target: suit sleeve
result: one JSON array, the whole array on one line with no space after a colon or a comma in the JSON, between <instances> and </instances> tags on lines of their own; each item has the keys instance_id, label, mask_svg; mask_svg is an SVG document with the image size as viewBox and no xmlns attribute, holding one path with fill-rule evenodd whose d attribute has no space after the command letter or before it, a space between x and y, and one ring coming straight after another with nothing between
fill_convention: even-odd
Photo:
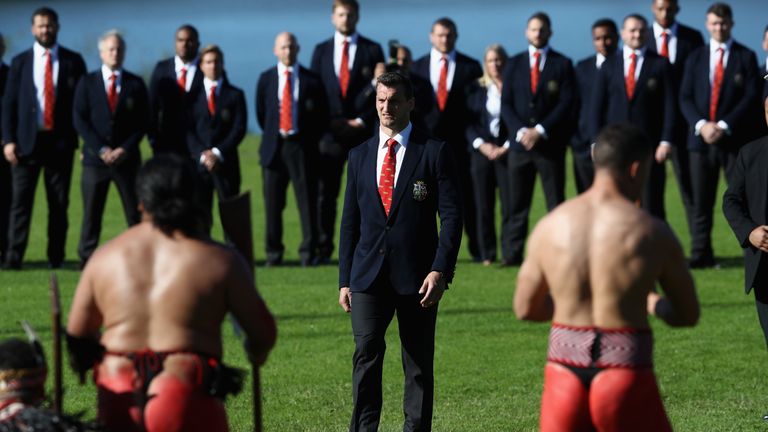
<instances>
[{"instance_id":1,"label":"suit sleeve","mask_svg":"<svg viewBox=\"0 0 768 432\"><path fill-rule=\"evenodd\" d=\"M196 97L189 108L188 107L189 112L188 116L189 120L186 129L186 145L189 155L197 161L203 151L209 148L208 143L204 142L198 131L198 128L201 116L208 116L207 105L206 106L204 114L198 114L198 101Z\"/></svg>"},{"instance_id":2,"label":"suit sleeve","mask_svg":"<svg viewBox=\"0 0 768 432\"><path fill-rule=\"evenodd\" d=\"M502 119L506 126L511 139L513 141L518 130L526 125L520 119L514 108L514 101L515 97L514 90L514 76L515 62L511 59L505 68L503 75L501 110L500 114Z\"/></svg>"},{"instance_id":3,"label":"suit sleeve","mask_svg":"<svg viewBox=\"0 0 768 432\"><path fill-rule=\"evenodd\" d=\"M744 93L732 110L724 116L721 120L725 121L732 129L741 125L749 125L752 123L743 120L750 118L750 111L754 108L755 100L758 96L757 87L750 84L757 81L758 67L755 54L751 51L747 51L743 60L746 65L744 72Z\"/></svg>"},{"instance_id":4,"label":"suit sleeve","mask_svg":"<svg viewBox=\"0 0 768 432\"><path fill-rule=\"evenodd\" d=\"M608 96L607 91L609 77L606 68L607 64L605 64L597 72L590 98L588 122L588 138L594 143L605 122L605 116L606 100Z\"/></svg>"},{"instance_id":5,"label":"suit sleeve","mask_svg":"<svg viewBox=\"0 0 768 432\"><path fill-rule=\"evenodd\" d=\"M21 61L16 59L12 62L7 79L4 94L2 100L2 139L3 143L17 143L18 109L18 102L20 87L20 79Z\"/></svg>"},{"instance_id":6,"label":"suit sleeve","mask_svg":"<svg viewBox=\"0 0 768 432\"><path fill-rule=\"evenodd\" d=\"M675 92L673 84L672 73L670 64L666 61L662 61L663 68L662 75L664 94L664 113L661 140L671 143L673 146L684 145L686 143L675 143L675 123L676 119Z\"/></svg>"},{"instance_id":7,"label":"suit sleeve","mask_svg":"<svg viewBox=\"0 0 768 432\"><path fill-rule=\"evenodd\" d=\"M160 85L162 71L161 73L160 63L158 63L153 71L150 81L149 90L149 105L150 119L147 132L147 136L151 147L155 150L159 124L160 100Z\"/></svg>"},{"instance_id":8,"label":"suit sleeve","mask_svg":"<svg viewBox=\"0 0 768 432\"><path fill-rule=\"evenodd\" d=\"M722 207L724 214L740 245L744 248L750 247L749 239L749 235L759 224L752 219L749 213L746 186L746 175L745 150L739 151L739 153L733 168L731 178L728 184L727 190L724 194Z\"/></svg>"},{"instance_id":9,"label":"suit sleeve","mask_svg":"<svg viewBox=\"0 0 768 432\"><path fill-rule=\"evenodd\" d=\"M322 48L322 44L318 44L315 48L313 52L310 69L321 77Z\"/></svg>"},{"instance_id":10,"label":"suit sleeve","mask_svg":"<svg viewBox=\"0 0 768 432\"><path fill-rule=\"evenodd\" d=\"M361 215L359 205L357 201L357 167L359 163L359 152L351 152L349 161L347 165L347 183L344 198L344 204L340 227L339 252L339 288L350 286L352 264L355 249L360 238L360 229Z\"/></svg>"},{"instance_id":11,"label":"suit sleeve","mask_svg":"<svg viewBox=\"0 0 768 432\"><path fill-rule=\"evenodd\" d=\"M437 203L440 222L440 229L438 241L438 246L431 269L443 273L447 283L452 282L453 278L462 235L462 206L459 189L457 182L458 177L453 159L446 143L442 142L440 148L436 166L438 192Z\"/></svg>"},{"instance_id":12,"label":"suit sleeve","mask_svg":"<svg viewBox=\"0 0 768 432\"><path fill-rule=\"evenodd\" d=\"M226 136L213 146L218 148L225 153L229 152L230 153L235 152L237 148L244 138L246 133L247 111L244 95L242 91L237 91L235 102L233 109L233 116L232 125Z\"/></svg>"},{"instance_id":13,"label":"suit sleeve","mask_svg":"<svg viewBox=\"0 0 768 432\"><path fill-rule=\"evenodd\" d=\"M255 101L256 113L256 119L263 132L265 125L266 101L265 102L266 82L266 77L263 73L260 77L256 87Z\"/></svg>"},{"instance_id":14,"label":"suit sleeve","mask_svg":"<svg viewBox=\"0 0 768 432\"><path fill-rule=\"evenodd\" d=\"M91 114L92 108L88 96L88 78L81 79L76 88L74 101L73 114L73 121L75 129L82 136L84 143L83 152L98 158L101 147L106 145L106 143L92 125L92 119Z\"/></svg>"},{"instance_id":15,"label":"suit sleeve","mask_svg":"<svg viewBox=\"0 0 768 432\"><path fill-rule=\"evenodd\" d=\"M689 56L686 62L680 92L679 101L680 107L687 123L692 126L696 124L699 120L708 118L708 114L699 112L696 103L694 94L695 92L695 83L697 78L696 73L698 54L700 51L697 50L696 54Z\"/></svg>"},{"instance_id":16,"label":"suit sleeve","mask_svg":"<svg viewBox=\"0 0 768 432\"><path fill-rule=\"evenodd\" d=\"M135 89L135 106L134 111L136 127L132 132L120 146L127 152L138 152L139 145L144 135L146 134L149 121L149 104L147 90L142 79L137 79Z\"/></svg>"},{"instance_id":17,"label":"suit sleeve","mask_svg":"<svg viewBox=\"0 0 768 432\"><path fill-rule=\"evenodd\" d=\"M560 83L560 91L557 104L553 108L540 122L546 131L552 132L558 128L567 127L575 99L574 80L574 73L572 64L569 59L564 58L564 71Z\"/></svg>"},{"instance_id":18,"label":"suit sleeve","mask_svg":"<svg viewBox=\"0 0 768 432\"><path fill-rule=\"evenodd\" d=\"M467 124L465 136L466 136L469 151L475 151L473 144L474 140L478 138L483 138L483 116L481 110L485 108L482 103L482 93L485 89L479 85L475 85L467 100Z\"/></svg>"}]
</instances>

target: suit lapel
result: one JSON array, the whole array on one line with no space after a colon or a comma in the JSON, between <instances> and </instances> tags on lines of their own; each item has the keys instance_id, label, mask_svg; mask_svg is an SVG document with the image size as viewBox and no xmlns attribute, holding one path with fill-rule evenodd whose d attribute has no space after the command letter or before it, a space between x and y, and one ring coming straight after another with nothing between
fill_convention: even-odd
<instances>
[{"instance_id":1,"label":"suit lapel","mask_svg":"<svg viewBox=\"0 0 768 432\"><path fill-rule=\"evenodd\" d=\"M328 50L327 55L323 56L323 65L326 70L326 74L330 79L331 83L326 83L331 85L331 94L327 95L330 97L341 97L341 92L338 77L335 72L334 65L335 39L331 38L328 45Z\"/></svg>"},{"instance_id":2,"label":"suit lapel","mask_svg":"<svg viewBox=\"0 0 768 432\"><path fill-rule=\"evenodd\" d=\"M636 100L638 92L643 91L645 84L649 77L650 71L653 66L654 60L649 56L645 56L643 60L643 64L640 70L640 74L639 75L635 85L635 90L633 94L632 100Z\"/></svg>"},{"instance_id":3,"label":"suit lapel","mask_svg":"<svg viewBox=\"0 0 768 432\"><path fill-rule=\"evenodd\" d=\"M102 96L97 99L100 101L101 108L105 112L109 113L109 117L114 115L110 110L106 84L104 81L102 73L100 67L96 75L96 83L97 87L96 92ZM122 90L125 90L125 86L123 84ZM124 92L122 91L119 93L121 94Z\"/></svg>"},{"instance_id":4,"label":"suit lapel","mask_svg":"<svg viewBox=\"0 0 768 432\"><path fill-rule=\"evenodd\" d=\"M307 87L308 83L306 79L304 79L304 72L301 67L297 67L295 72L299 80L299 89L298 100L296 101L297 107L295 107L297 115L297 126L302 124L302 115L303 109L302 105L306 99Z\"/></svg>"},{"instance_id":5,"label":"suit lapel","mask_svg":"<svg viewBox=\"0 0 768 432\"><path fill-rule=\"evenodd\" d=\"M394 214L402 198L407 192L408 188L411 183L411 177L422 156L424 149L424 144L423 139L412 130L406 150L400 173L398 174L395 189L393 195L393 199L390 210L390 216Z\"/></svg>"},{"instance_id":6,"label":"suit lapel","mask_svg":"<svg viewBox=\"0 0 768 432\"><path fill-rule=\"evenodd\" d=\"M363 158L361 170L363 186L364 190L371 194L382 216L386 217L378 190L377 175L377 159L379 135L377 132L366 144L366 153L364 158Z\"/></svg>"}]
</instances>

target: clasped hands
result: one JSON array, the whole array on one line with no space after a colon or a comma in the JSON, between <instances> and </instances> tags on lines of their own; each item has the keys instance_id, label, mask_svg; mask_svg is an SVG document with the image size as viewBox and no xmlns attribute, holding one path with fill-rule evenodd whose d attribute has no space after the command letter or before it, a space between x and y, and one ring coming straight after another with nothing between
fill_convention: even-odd
<instances>
[{"instance_id":1,"label":"clasped hands","mask_svg":"<svg viewBox=\"0 0 768 432\"><path fill-rule=\"evenodd\" d=\"M426 277L418 292L422 297L419 304L424 308L432 307L440 301L446 288L446 283L440 272L435 271L431 271ZM339 294L339 304L345 312L351 313L351 300L352 294L349 287L341 287Z\"/></svg>"}]
</instances>

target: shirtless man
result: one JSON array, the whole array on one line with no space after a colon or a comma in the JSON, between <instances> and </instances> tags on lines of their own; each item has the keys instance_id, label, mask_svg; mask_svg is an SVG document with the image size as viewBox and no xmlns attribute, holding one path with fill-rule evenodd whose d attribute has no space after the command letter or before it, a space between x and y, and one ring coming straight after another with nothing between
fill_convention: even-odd
<instances>
[{"instance_id":1,"label":"shirtless man","mask_svg":"<svg viewBox=\"0 0 768 432\"><path fill-rule=\"evenodd\" d=\"M607 127L599 136L593 152L596 171L593 185L583 194L563 204L541 220L531 235L528 255L520 270L514 301L515 313L519 319L538 321L552 320L542 401L540 431L666 431L672 430L661 401L652 367L652 336L647 317L649 313L674 326L693 326L699 318L699 306L693 282L680 245L669 227L632 203L641 196L654 148L638 128L620 124ZM653 292L656 281L660 284L666 297Z\"/></svg>"},{"instance_id":2,"label":"shirtless man","mask_svg":"<svg viewBox=\"0 0 768 432\"><path fill-rule=\"evenodd\" d=\"M197 207L194 168L177 156L165 155L148 161L138 174L137 193L143 215L142 221L96 251L84 269L73 300L67 329L71 360L82 381L87 368L94 367L94 378L98 388L98 418L109 430L130 431L227 431L227 422L222 398L242 384L242 377L220 363L222 354L221 325L227 312L231 313L246 333L248 354L254 365L263 363L277 336L274 320L256 291L248 265L236 252L205 237L202 210Z\"/></svg>"}]
</instances>

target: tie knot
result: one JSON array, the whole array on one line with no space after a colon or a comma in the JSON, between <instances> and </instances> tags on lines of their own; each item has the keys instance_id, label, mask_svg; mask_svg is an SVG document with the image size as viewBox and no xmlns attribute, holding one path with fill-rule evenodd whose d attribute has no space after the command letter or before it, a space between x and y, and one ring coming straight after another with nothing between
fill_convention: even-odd
<instances>
[{"instance_id":1,"label":"tie knot","mask_svg":"<svg viewBox=\"0 0 768 432\"><path fill-rule=\"evenodd\" d=\"M636 61L638 56L637 55L635 52L633 52L630 54L630 58L633 62Z\"/></svg>"},{"instance_id":2,"label":"tie knot","mask_svg":"<svg viewBox=\"0 0 768 432\"><path fill-rule=\"evenodd\" d=\"M539 50L535 50L533 54L533 56L537 59L539 59L541 55L541 52Z\"/></svg>"},{"instance_id":3,"label":"tie knot","mask_svg":"<svg viewBox=\"0 0 768 432\"><path fill-rule=\"evenodd\" d=\"M291 75L291 71L288 69L285 70L285 75L286 77L290 77Z\"/></svg>"},{"instance_id":4,"label":"tie knot","mask_svg":"<svg viewBox=\"0 0 768 432\"><path fill-rule=\"evenodd\" d=\"M44 54L46 56L50 56L51 54L51 53L50 49L45 49Z\"/></svg>"},{"instance_id":5,"label":"tie knot","mask_svg":"<svg viewBox=\"0 0 768 432\"><path fill-rule=\"evenodd\" d=\"M344 49L347 49L349 45L349 40L345 38L343 41L343 45Z\"/></svg>"},{"instance_id":6,"label":"tie knot","mask_svg":"<svg viewBox=\"0 0 768 432\"><path fill-rule=\"evenodd\" d=\"M668 39L669 38L669 34L666 30L661 33L661 37L664 39Z\"/></svg>"},{"instance_id":7,"label":"tie knot","mask_svg":"<svg viewBox=\"0 0 768 432\"><path fill-rule=\"evenodd\" d=\"M115 81L117 77L116 73L112 72L109 79L111 79L109 80L113 82Z\"/></svg>"},{"instance_id":8,"label":"tie knot","mask_svg":"<svg viewBox=\"0 0 768 432\"><path fill-rule=\"evenodd\" d=\"M217 84L215 83L210 86L210 92L215 92L217 88Z\"/></svg>"},{"instance_id":9,"label":"tie knot","mask_svg":"<svg viewBox=\"0 0 768 432\"><path fill-rule=\"evenodd\" d=\"M390 151L392 151L398 143L395 139L391 138L386 141L387 146L388 146Z\"/></svg>"},{"instance_id":10,"label":"tie knot","mask_svg":"<svg viewBox=\"0 0 768 432\"><path fill-rule=\"evenodd\" d=\"M723 54L725 50L724 47L721 46L717 48L717 52L722 55Z\"/></svg>"}]
</instances>

